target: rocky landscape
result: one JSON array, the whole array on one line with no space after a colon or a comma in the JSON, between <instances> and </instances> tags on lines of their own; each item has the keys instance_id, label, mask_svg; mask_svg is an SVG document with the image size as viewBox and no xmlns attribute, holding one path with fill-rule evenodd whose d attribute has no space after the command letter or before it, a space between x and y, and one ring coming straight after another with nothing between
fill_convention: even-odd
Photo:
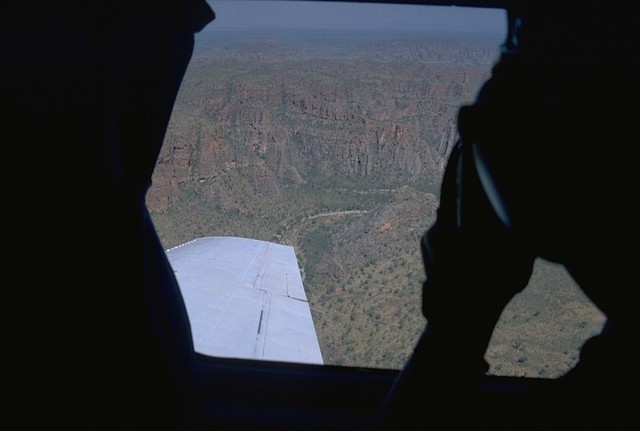
<instances>
[{"instance_id":1,"label":"rocky landscape","mask_svg":"<svg viewBox=\"0 0 640 431\"><path fill-rule=\"evenodd\" d=\"M166 249L199 236L220 235L242 236L289 244L295 247L326 364L400 369L425 323L420 313L420 288L424 279L419 252L419 238L434 220L443 166L456 137L455 120L459 105L471 102L499 54L495 44L461 39L383 38L362 37L351 40L308 38L293 34L264 36L230 34L202 40L184 78L146 202ZM540 262L529 288L516 297L504 314L486 356L495 374L556 377L575 364L581 341L598 332L604 320L560 268Z\"/></svg>"}]
</instances>

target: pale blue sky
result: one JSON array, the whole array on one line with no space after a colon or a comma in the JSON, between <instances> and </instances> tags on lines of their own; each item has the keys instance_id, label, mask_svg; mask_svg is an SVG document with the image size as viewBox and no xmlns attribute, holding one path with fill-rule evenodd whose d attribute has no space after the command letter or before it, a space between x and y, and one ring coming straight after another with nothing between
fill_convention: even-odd
<instances>
[{"instance_id":1,"label":"pale blue sky","mask_svg":"<svg viewBox=\"0 0 640 431\"><path fill-rule=\"evenodd\" d=\"M504 33L506 26L506 14L503 10L490 9L412 5L402 5L300 1L242 0L210 0L210 4L218 17L206 30L221 30L241 28L264 29L304 28L319 29L397 29L406 30L423 29L473 33L481 32Z\"/></svg>"}]
</instances>

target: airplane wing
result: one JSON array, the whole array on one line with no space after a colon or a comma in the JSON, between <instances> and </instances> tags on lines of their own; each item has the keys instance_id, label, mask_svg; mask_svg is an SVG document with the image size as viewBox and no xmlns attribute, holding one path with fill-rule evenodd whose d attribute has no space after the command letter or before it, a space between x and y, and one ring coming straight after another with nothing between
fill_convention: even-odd
<instances>
[{"instance_id":1,"label":"airplane wing","mask_svg":"<svg viewBox=\"0 0 640 431\"><path fill-rule=\"evenodd\" d=\"M323 360L293 247L264 241L235 237L202 237L168 250L167 256L175 273L185 302L191 325L196 351L209 356L272 360L277 361L322 364Z\"/></svg>"}]
</instances>

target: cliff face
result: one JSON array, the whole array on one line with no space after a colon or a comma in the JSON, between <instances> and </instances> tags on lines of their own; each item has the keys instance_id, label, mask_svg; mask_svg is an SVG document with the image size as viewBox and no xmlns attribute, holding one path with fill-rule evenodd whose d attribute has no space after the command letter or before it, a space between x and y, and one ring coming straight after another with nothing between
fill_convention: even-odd
<instances>
[{"instance_id":1,"label":"cliff face","mask_svg":"<svg viewBox=\"0 0 640 431\"><path fill-rule=\"evenodd\" d=\"M480 84L487 75L488 66L495 55L487 46L466 45L456 42L449 47L440 41L408 41L350 46L351 56L343 59L288 56L286 48L277 49L269 44L267 60L246 53L201 55L193 59L183 85L155 172L147 203L152 212L164 212L184 196L179 184L209 182L231 170L242 171L253 184L253 191L274 198L281 198L283 185L334 179L348 181L353 178L363 178L378 187L396 187L409 183L432 188L436 184L445 159L456 138L454 123L459 104L471 102ZM217 187L218 200L235 192L220 183ZM425 56L425 52L440 53L436 58Z\"/></svg>"}]
</instances>

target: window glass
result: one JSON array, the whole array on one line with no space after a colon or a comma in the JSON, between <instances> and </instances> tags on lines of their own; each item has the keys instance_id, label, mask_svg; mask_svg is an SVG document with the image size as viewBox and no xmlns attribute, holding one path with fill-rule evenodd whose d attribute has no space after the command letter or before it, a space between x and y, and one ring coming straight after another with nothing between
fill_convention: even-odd
<instances>
[{"instance_id":1,"label":"window glass","mask_svg":"<svg viewBox=\"0 0 640 431\"><path fill-rule=\"evenodd\" d=\"M471 103L496 62L506 33L506 13L496 9L326 2L218 1L211 3L217 18L196 37L195 51L178 97L146 201L164 246L170 249L196 238L226 236L249 238L293 247L314 324L324 364L401 369L425 323L420 311L423 272L418 240L434 220L438 202L439 186L446 159L457 138L455 122L459 105ZM530 288L508 307L487 353L494 374L556 376L575 363L580 342L599 330L603 320L560 269L540 262ZM561 305L552 317L549 301L571 303L571 310ZM562 297L550 300L554 286L562 286ZM550 326L553 319L567 337L558 342L557 326Z\"/></svg>"}]
</instances>

